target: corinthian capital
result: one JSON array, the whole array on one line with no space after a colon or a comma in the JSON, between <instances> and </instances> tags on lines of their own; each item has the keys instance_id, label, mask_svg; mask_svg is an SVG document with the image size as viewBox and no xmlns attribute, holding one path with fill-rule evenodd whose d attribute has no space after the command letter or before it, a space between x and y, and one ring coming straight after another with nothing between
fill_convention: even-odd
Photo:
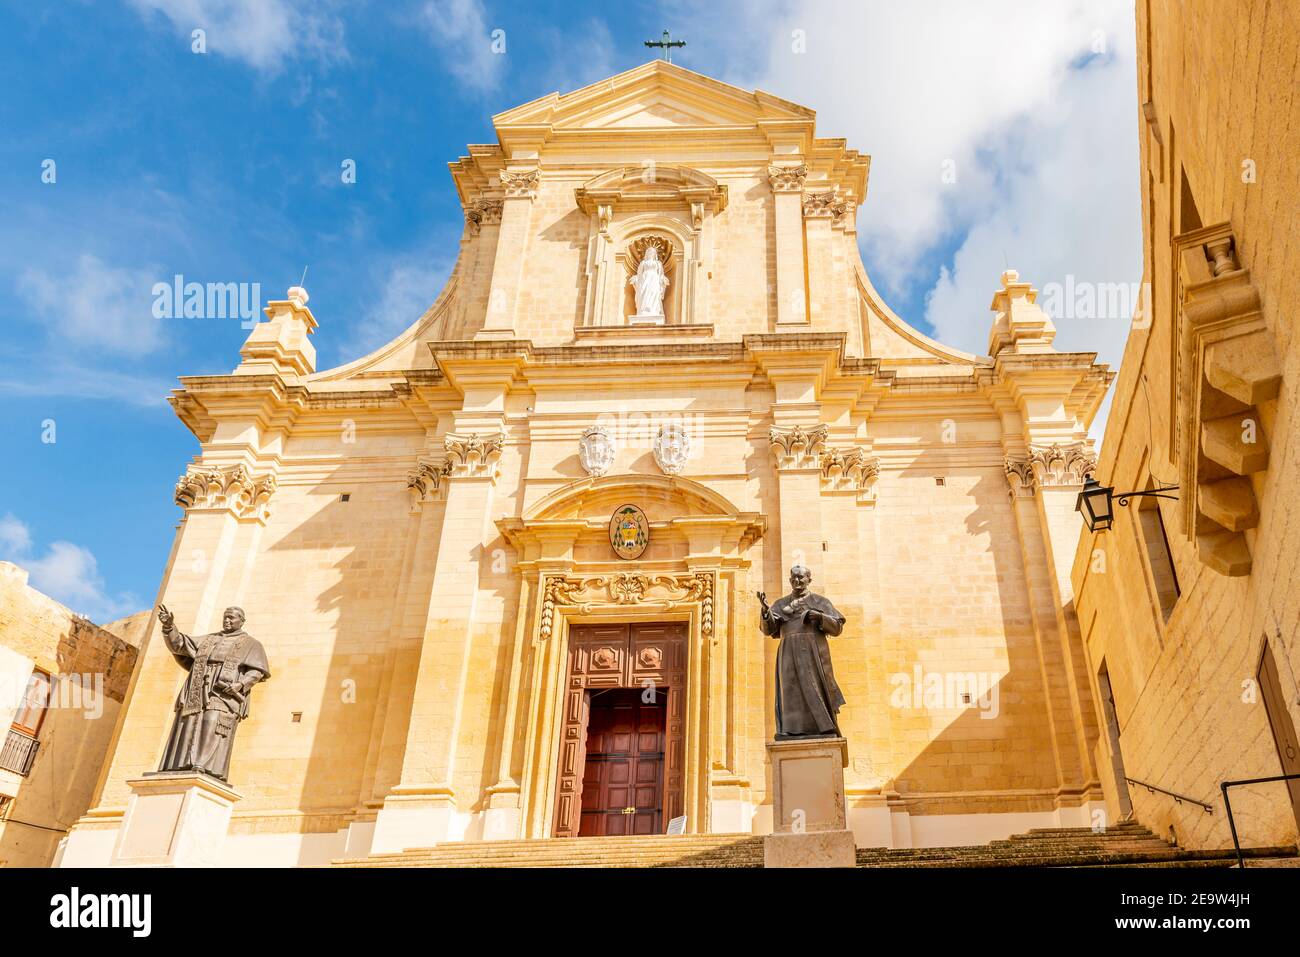
<instances>
[{"instance_id":1,"label":"corinthian capital","mask_svg":"<svg viewBox=\"0 0 1300 957\"><path fill-rule=\"evenodd\" d=\"M830 488L851 488L855 490L864 490L875 481L879 474L879 460L867 454L861 446L842 449L829 449L822 455L820 463L823 477Z\"/></svg>"},{"instance_id":2,"label":"corinthian capital","mask_svg":"<svg viewBox=\"0 0 1300 957\"><path fill-rule=\"evenodd\" d=\"M175 503L188 511L203 510L227 510L237 518L265 521L269 514L268 503L276 488L276 479L272 473L253 477L242 463L231 466L221 467L193 465L177 481L174 492Z\"/></svg>"},{"instance_id":3,"label":"corinthian capital","mask_svg":"<svg viewBox=\"0 0 1300 957\"><path fill-rule=\"evenodd\" d=\"M497 432L481 435L474 433L447 433L444 442L448 457L448 476L453 477L486 477L495 479L498 472L499 457L503 446L504 434Z\"/></svg>"},{"instance_id":4,"label":"corinthian capital","mask_svg":"<svg viewBox=\"0 0 1300 957\"><path fill-rule=\"evenodd\" d=\"M1086 442L1075 442L1042 446L1031 446L1026 455L1006 457L1005 466L1013 495L1032 495L1035 488L1070 488L1082 486L1087 478L1095 471L1097 461L1096 454Z\"/></svg>"},{"instance_id":5,"label":"corinthian capital","mask_svg":"<svg viewBox=\"0 0 1300 957\"><path fill-rule=\"evenodd\" d=\"M836 219L844 214L846 207L845 203L839 200L834 189L819 192L806 194L803 200L803 213L806 218L825 218Z\"/></svg>"},{"instance_id":6,"label":"corinthian capital","mask_svg":"<svg viewBox=\"0 0 1300 957\"><path fill-rule=\"evenodd\" d=\"M773 165L769 166L768 173L769 184L774 192L790 192L801 191L808 172L807 165L800 164L791 166L781 166Z\"/></svg>"},{"instance_id":7,"label":"corinthian capital","mask_svg":"<svg viewBox=\"0 0 1300 957\"><path fill-rule=\"evenodd\" d=\"M819 455L827 436L827 427L823 424L810 429L799 426L788 428L773 427L769 434L770 447L777 460L777 468L820 468Z\"/></svg>"},{"instance_id":8,"label":"corinthian capital","mask_svg":"<svg viewBox=\"0 0 1300 957\"><path fill-rule=\"evenodd\" d=\"M503 200L484 200L480 199L467 205L464 210L464 216L473 233L477 233L482 226L500 224L503 207Z\"/></svg>"},{"instance_id":9,"label":"corinthian capital","mask_svg":"<svg viewBox=\"0 0 1300 957\"><path fill-rule=\"evenodd\" d=\"M417 508L427 498L437 495L443 484L443 479L449 474L451 466L449 462L440 463L421 461L412 472L408 473L407 486L411 496L413 508Z\"/></svg>"},{"instance_id":10,"label":"corinthian capital","mask_svg":"<svg viewBox=\"0 0 1300 957\"><path fill-rule=\"evenodd\" d=\"M498 175L503 189L507 198L525 197L530 198L534 197L539 184L540 176L539 170L534 168L530 170L518 171L501 170Z\"/></svg>"}]
</instances>

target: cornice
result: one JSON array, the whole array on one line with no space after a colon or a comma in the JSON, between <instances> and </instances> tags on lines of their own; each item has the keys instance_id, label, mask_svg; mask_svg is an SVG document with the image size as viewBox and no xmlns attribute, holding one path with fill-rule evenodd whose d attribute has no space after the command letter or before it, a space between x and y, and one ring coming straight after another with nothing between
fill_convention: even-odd
<instances>
[{"instance_id":1,"label":"cornice","mask_svg":"<svg viewBox=\"0 0 1300 957\"><path fill-rule=\"evenodd\" d=\"M374 382L374 388L321 391L300 383L288 383L278 374L252 375L180 376L181 388L173 391L167 398L178 417L202 443L209 442L218 421L223 418L254 418L262 428L291 426L302 414L313 411L409 408L411 402L426 403L448 388L444 376L436 370L411 370L404 373L389 373Z\"/></svg>"}]
</instances>

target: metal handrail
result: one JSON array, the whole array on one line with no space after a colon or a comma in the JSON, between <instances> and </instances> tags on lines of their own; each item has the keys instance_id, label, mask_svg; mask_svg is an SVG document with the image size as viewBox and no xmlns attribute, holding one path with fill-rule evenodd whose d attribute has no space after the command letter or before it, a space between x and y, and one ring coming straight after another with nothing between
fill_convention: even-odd
<instances>
[{"instance_id":1,"label":"metal handrail","mask_svg":"<svg viewBox=\"0 0 1300 957\"><path fill-rule=\"evenodd\" d=\"M1159 792L1174 798L1177 803L1186 802L1197 805L1204 809L1206 813L1212 814L1214 809L1212 805L1184 795L1126 776L1125 782L1145 788L1150 792Z\"/></svg>"},{"instance_id":2,"label":"metal handrail","mask_svg":"<svg viewBox=\"0 0 1300 957\"><path fill-rule=\"evenodd\" d=\"M1228 791L1230 787L1295 780L1300 780L1300 773L1295 773L1261 778L1225 781L1220 785L1232 835L1238 863L1238 867L1244 869L1244 861L1231 808Z\"/></svg>"}]
</instances>

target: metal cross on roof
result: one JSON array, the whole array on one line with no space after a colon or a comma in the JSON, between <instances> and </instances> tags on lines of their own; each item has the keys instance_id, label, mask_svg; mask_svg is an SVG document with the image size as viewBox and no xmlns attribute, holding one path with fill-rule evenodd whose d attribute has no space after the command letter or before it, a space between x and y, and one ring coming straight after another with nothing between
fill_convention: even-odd
<instances>
[{"instance_id":1,"label":"metal cross on roof","mask_svg":"<svg viewBox=\"0 0 1300 957\"><path fill-rule=\"evenodd\" d=\"M681 40L672 40L668 30L664 30L660 41L644 41L645 46L652 48L662 48L663 54L663 59L667 62L672 63L670 49L676 47L684 47L687 41Z\"/></svg>"}]
</instances>

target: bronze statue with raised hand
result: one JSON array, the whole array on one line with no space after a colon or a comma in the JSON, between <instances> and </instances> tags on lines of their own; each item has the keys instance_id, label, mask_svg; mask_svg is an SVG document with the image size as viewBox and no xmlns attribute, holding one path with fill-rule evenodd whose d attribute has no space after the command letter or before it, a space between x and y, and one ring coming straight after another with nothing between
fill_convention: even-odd
<instances>
[{"instance_id":1,"label":"bronze statue with raised hand","mask_svg":"<svg viewBox=\"0 0 1300 957\"><path fill-rule=\"evenodd\" d=\"M271 675L263 645L243 630L245 615L242 609L232 606L223 612L223 631L195 637L179 632L175 627L173 614L160 603L157 614L167 646L179 664L190 671L175 704L176 715L159 771L195 771L227 781L234 734L239 722L248 715L251 688Z\"/></svg>"}]
</instances>

